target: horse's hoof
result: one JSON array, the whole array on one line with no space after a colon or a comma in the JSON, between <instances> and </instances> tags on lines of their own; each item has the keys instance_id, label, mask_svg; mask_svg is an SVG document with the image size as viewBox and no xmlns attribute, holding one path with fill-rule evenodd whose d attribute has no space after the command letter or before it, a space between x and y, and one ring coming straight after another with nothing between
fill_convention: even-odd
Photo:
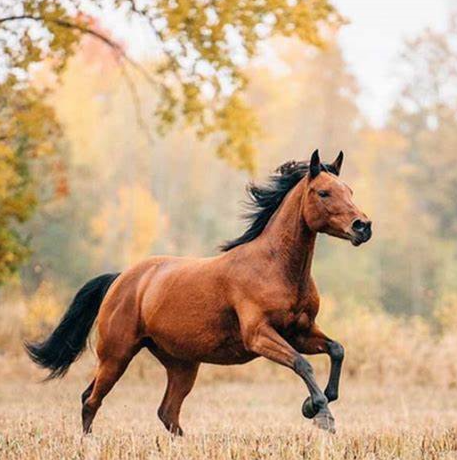
<instances>
[{"instance_id":1,"label":"horse's hoof","mask_svg":"<svg viewBox=\"0 0 457 460\"><path fill-rule=\"evenodd\" d=\"M314 425L318 428L329 432L333 434L336 432L335 426L335 422L334 418L331 413L327 410L328 411L322 411L318 412L313 421Z\"/></svg>"},{"instance_id":2,"label":"horse's hoof","mask_svg":"<svg viewBox=\"0 0 457 460\"><path fill-rule=\"evenodd\" d=\"M311 419L315 417L318 412L314 407L313 403L312 402L311 397L307 397L302 406L302 413L305 418Z\"/></svg>"}]
</instances>

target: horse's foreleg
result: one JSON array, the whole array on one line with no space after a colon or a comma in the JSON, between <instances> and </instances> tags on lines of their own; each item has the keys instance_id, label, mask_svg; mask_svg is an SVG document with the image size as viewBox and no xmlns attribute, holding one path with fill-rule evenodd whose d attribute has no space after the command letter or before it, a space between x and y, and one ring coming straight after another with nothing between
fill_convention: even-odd
<instances>
[{"instance_id":1,"label":"horse's foreleg","mask_svg":"<svg viewBox=\"0 0 457 460\"><path fill-rule=\"evenodd\" d=\"M270 326L266 324L242 324L242 332L245 345L248 350L253 352L292 369L303 379L309 390L312 403L313 410L312 414L303 410L303 415L308 418L312 418L316 416L315 420L318 427L324 429L334 432L334 419L328 408L328 402L327 398L317 384L311 364Z\"/></svg>"},{"instance_id":2,"label":"horse's foreleg","mask_svg":"<svg viewBox=\"0 0 457 460\"><path fill-rule=\"evenodd\" d=\"M344 349L342 345L335 341L329 338L316 327L318 326L314 326L310 331L303 335L298 335L292 339L292 343L300 353L309 354L316 354L325 353L329 355L331 362L330 374L327 386L324 392L329 402L335 401L338 397L340 377L344 355Z\"/></svg>"},{"instance_id":3,"label":"horse's foreleg","mask_svg":"<svg viewBox=\"0 0 457 460\"><path fill-rule=\"evenodd\" d=\"M184 400L191 390L194 385L198 370L199 363L177 362L175 361L163 363L166 367L168 380L166 391L158 411L158 416L163 423L167 430L174 434L181 436L183 433L179 423L179 416L181 407Z\"/></svg>"}]
</instances>

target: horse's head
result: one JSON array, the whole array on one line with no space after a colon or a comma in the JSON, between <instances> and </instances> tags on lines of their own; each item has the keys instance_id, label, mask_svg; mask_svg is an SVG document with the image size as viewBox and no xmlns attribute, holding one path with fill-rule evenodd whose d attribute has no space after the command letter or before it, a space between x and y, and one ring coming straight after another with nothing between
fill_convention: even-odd
<instances>
[{"instance_id":1,"label":"horse's head","mask_svg":"<svg viewBox=\"0 0 457 460\"><path fill-rule=\"evenodd\" d=\"M312 231L325 233L340 238L350 240L354 246L358 246L372 238L371 222L364 213L357 208L352 199L353 193L349 186L338 178L343 160L342 151L331 165L325 166L321 164L317 149L312 155L309 166L308 182L303 203L303 216L308 226Z\"/></svg>"}]
</instances>

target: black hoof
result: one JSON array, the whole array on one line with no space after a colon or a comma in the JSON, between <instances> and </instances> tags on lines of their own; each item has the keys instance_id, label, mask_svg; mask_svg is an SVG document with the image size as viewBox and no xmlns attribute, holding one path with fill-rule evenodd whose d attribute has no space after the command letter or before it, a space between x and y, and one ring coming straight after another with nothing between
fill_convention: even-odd
<instances>
[{"instance_id":1,"label":"black hoof","mask_svg":"<svg viewBox=\"0 0 457 460\"><path fill-rule=\"evenodd\" d=\"M307 397L302 406L302 413L305 418L311 419L315 417L318 412L314 407L314 406L310 397Z\"/></svg>"}]
</instances>

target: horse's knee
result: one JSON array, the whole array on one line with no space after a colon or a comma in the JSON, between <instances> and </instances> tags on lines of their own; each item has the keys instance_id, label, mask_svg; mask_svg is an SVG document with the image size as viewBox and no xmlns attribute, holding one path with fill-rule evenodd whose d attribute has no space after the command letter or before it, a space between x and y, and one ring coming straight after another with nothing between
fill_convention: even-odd
<instances>
[{"instance_id":1,"label":"horse's knee","mask_svg":"<svg viewBox=\"0 0 457 460\"><path fill-rule=\"evenodd\" d=\"M335 341L333 341L328 344L328 352L331 358L337 361L341 361L344 359L345 351L343 346L339 343Z\"/></svg>"}]
</instances>

